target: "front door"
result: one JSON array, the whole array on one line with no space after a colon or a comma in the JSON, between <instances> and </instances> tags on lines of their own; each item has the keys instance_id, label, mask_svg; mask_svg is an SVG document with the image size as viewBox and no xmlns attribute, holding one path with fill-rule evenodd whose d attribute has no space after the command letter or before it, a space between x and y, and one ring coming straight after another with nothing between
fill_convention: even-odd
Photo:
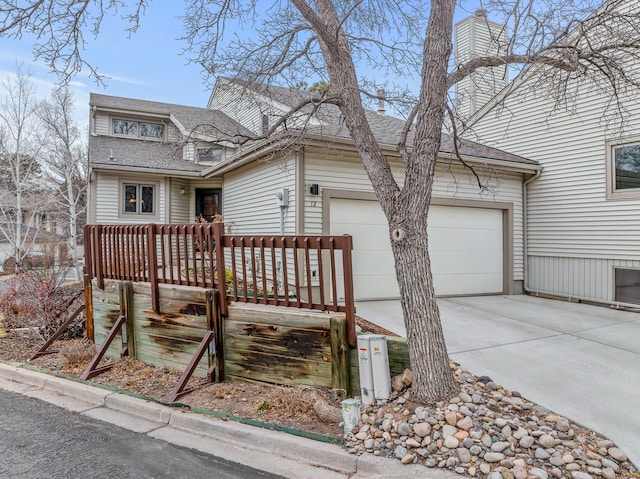
<instances>
[{"instance_id":1,"label":"front door","mask_svg":"<svg viewBox=\"0 0 640 479\"><path fill-rule=\"evenodd\" d=\"M208 222L212 222L216 214L222 214L221 201L221 189L195 189L196 209L196 217Z\"/></svg>"}]
</instances>

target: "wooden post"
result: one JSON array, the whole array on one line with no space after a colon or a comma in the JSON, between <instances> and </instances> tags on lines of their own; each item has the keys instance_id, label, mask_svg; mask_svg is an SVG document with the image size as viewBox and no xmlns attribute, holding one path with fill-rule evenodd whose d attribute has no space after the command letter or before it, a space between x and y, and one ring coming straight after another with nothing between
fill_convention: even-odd
<instances>
[{"instance_id":1,"label":"wooden post","mask_svg":"<svg viewBox=\"0 0 640 479\"><path fill-rule=\"evenodd\" d=\"M217 285L214 281L214 287L218 288L219 294L219 311L222 316L226 317L228 314L226 277L225 270L224 241L224 223L218 222L213 222L214 236L214 240L216 256L216 267Z\"/></svg>"},{"instance_id":2,"label":"wooden post","mask_svg":"<svg viewBox=\"0 0 640 479\"><path fill-rule=\"evenodd\" d=\"M91 341L95 342L95 331L94 326L93 307L92 284L92 280L90 275L85 272L83 276L84 282L84 300L85 308L84 312L86 320L85 323L85 333L87 338Z\"/></svg>"},{"instance_id":3,"label":"wooden post","mask_svg":"<svg viewBox=\"0 0 640 479\"><path fill-rule=\"evenodd\" d=\"M133 284L132 282L121 282L119 287L120 305L120 315L125 317L126 331L126 338L122 338L122 346L127 348L129 358L136 358L134 325L134 312L133 303L134 299Z\"/></svg>"},{"instance_id":4,"label":"wooden post","mask_svg":"<svg viewBox=\"0 0 640 479\"><path fill-rule=\"evenodd\" d=\"M91 262L93 274L97 279L97 284L98 288L104 290L104 273L103 264L105 251L102 250L103 233L103 229L102 225L94 225L91 229L91 240L92 244L91 248L92 252L91 258Z\"/></svg>"},{"instance_id":5,"label":"wooden post","mask_svg":"<svg viewBox=\"0 0 640 479\"><path fill-rule=\"evenodd\" d=\"M225 375L224 348L224 322L220 310L219 291L215 290L209 290L206 294L206 310L208 326L209 330L214 332L215 358L215 364L212 364L212 358L209 354L209 366L215 366L216 376L214 381L219 382L224 381Z\"/></svg>"},{"instance_id":6,"label":"wooden post","mask_svg":"<svg viewBox=\"0 0 640 479\"><path fill-rule=\"evenodd\" d=\"M151 287L151 296L152 308L154 312L159 313L160 311L158 276L158 261L157 254L156 233L155 224L148 224L146 229L147 231L147 239L149 267L149 279Z\"/></svg>"},{"instance_id":7,"label":"wooden post","mask_svg":"<svg viewBox=\"0 0 640 479\"><path fill-rule=\"evenodd\" d=\"M357 344L357 341L355 329L355 310L353 284L352 251L353 247L352 242L352 237L349 235L343 235L345 242L342 251L343 263L345 306L345 312L347 324L347 337L349 346L355 348Z\"/></svg>"},{"instance_id":8,"label":"wooden post","mask_svg":"<svg viewBox=\"0 0 640 479\"><path fill-rule=\"evenodd\" d=\"M330 331L332 378L332 390L335 398L341 400L346 399L350 392L350 360L349 347L347 337L347 320L343 317L332 317L330 320Z\"/></svg>"}]
</instances>

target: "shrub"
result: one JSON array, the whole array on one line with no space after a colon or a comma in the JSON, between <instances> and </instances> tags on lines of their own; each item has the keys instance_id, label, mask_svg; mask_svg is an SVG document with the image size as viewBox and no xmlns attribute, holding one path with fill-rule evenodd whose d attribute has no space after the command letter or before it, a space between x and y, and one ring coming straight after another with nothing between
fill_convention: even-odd
<instances>
[{"instance_id":1,"label":"shrub","mask_svg":"<svg viewBox=\"0 0 640 479\"><path fill-rule=\"evenodd\" d=\"M39 270L21 271L7 281L8 290L0 296L0 310L4 312L6 328L27 328L44 340L48 339L56 332L67 317L67 312L72 304L82 300L82 285L76 283L72 284L65 284L65 271L58 269L43 269ZM66 333L66 337L79 337L83 335L82 314Z\"/></svg>"}]
</instances>

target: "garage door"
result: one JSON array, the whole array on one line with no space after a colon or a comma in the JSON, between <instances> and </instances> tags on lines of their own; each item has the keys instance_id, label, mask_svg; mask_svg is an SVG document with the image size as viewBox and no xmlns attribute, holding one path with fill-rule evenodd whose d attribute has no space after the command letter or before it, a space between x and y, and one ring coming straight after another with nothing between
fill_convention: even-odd
<instances>
[{"instance_id":1,"label":"garage door","mask_svg":"<svg viewBox=\"0 0 640 479\"><path fill-rule=\"evenodd\" d=\"M430 254L436 295L453 295L503 293L503 239L502 210L494 209L432 205L430 209L429 232ZM330 204L330 231L331 235L352 234L353 241L354 294L357 300L395 298L399 296L395 274L393 258L389 244L387 223L379 205L376 201L333 198Z\"/></svg>"}]
</instances>

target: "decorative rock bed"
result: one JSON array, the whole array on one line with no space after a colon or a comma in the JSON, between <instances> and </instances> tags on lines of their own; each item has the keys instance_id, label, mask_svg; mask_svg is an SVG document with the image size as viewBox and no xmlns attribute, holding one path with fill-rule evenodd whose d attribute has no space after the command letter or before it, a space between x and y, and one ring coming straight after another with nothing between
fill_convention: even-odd
<instances>
[{"instance_id":1,"label":"decorative rock bed","mask_svg":"<svg viewBox=\"0 0 640 479\"><path fill-rule=\"evenodd\" d=\"M354 454L371 453L378 456L395 457L405 464L420 463L428 467L445 468L464 475L494 479L562 478L587 479L639 478L640 475L624 454L613 442L550 411L525 399L517 391L508 391L487 377L477 377L452 362L452 368L461 387L459 395L447 402L438 403L433 407L424 407L411 402L409 388L394 392L390 401L384 406L371 405L363 408L360 425L345 437L347 447ZM402 380L394 380L394 389L401 389Z\"/></svg>"}]
</instances>

